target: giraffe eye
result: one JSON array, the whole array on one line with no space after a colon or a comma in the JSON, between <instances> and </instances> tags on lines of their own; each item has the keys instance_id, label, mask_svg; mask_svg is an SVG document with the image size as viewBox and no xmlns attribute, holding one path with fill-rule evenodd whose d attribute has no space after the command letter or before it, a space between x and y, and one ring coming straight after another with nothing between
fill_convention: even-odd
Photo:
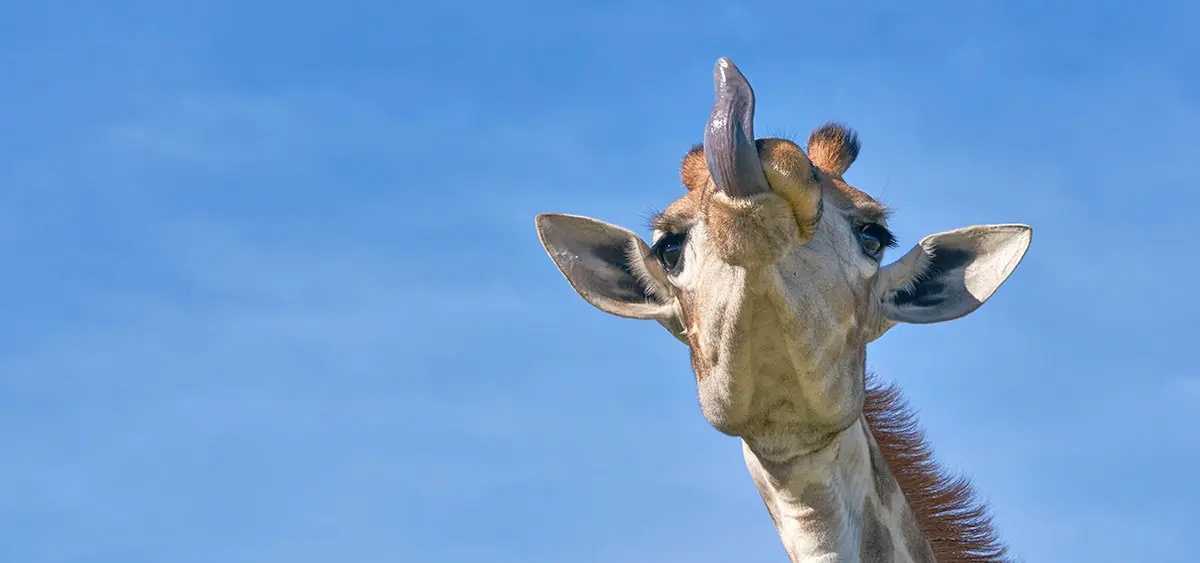
<instances>
[{"instance_id":1,"label":"giraffe eye","mask_svg":"<svg viewBox=\"0 0 1200 563\"><path fill-rule=\"evenodd\" d=\"M667 272L674 273L679 266L682 260L684 244L686 239L685 234L668 233L661 237L655 244L652 251L657 259Z\"/></svg>"},{"instance_id":2,"label":"giraffe eye","mask_svg":"<svg viewBox=\"0 0 1200 563\"><path fill-rule=\"evenodd\" d=\"M860 227L858 233L860 243L865 253L872 258L877 260L881 258L885 248L895 246L895 241L893 235L884 227L876 223L867 223Z\"/></svg>"}]
</instances>

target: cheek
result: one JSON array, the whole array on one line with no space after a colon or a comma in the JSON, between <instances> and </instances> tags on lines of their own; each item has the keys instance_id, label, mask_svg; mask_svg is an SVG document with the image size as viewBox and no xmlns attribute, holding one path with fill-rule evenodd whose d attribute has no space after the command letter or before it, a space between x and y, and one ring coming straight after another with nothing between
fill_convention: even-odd
<instances>
[{"instance_id":1,"label":"cheek","mask_svg":"<svg viewBox=\"0 0 1200 563\"><path fill-rule=\"evenodd\" d=\"M682 268L670 281L672 292L679 305L680 320L684 330L685 339L688 345L692 367L698 382L706 377L707 371L704 360L704 344L698 324L700 312L697 307L697 288L704 286L704 276L707 240L701 227L693 227L683 251Z\"/></svg>"},{"instance_id":2,"label":"cheek","mask_svg":"<svg viewBox=\"0 0 1200 563\"><path fill-rule=\"evenodd\" d=\"M823 274L819 277L830 282L824 289L830 300L839 302L839 310L842 316L865 323L870 297L871 287L880 265L862 251L858 238L847 228L826 230L825 244L814 252L820 254L816 259L824 268Z\"/></svg>"},{"instance_id":3,"label":"cheek","mask_svg":"<svg viewBox=\"0 0 1200 563\"><path fill-rule=\"evenodd\" d=\"M685 336L689 349L690 358L694 374L698 382L704 379L706 375L703 359L703 342L699 335L699 329L696 323L693 300L688 295L677 292L676 297L680 306L680 319L685 329Z\"/></svg>"},{"instance_id":4,"label":"cheek","mask_svg":"<svg viewBox=\"0 0 1200 563\"><path fill-rule=\"evenodd\" d=\"M805 249L796 251L796 258L780 266L780 280L783 285L783 292L801 324L800 330L814 333L813 337L819 340L849 338L865 324L869 300L870 278L873 274L873 268L843 259L827 259L824 255Z\"/></svg>"}]
</instances>

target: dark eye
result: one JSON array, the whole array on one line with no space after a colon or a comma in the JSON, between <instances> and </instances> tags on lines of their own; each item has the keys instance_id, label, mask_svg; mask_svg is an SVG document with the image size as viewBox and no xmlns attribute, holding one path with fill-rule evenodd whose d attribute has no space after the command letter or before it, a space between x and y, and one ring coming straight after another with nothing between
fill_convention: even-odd
<instances>
[{"instance_id":1,"label":"dark eye","mask_svg":"<svg viewBox=\"0 0 1200 563\"><path fill-rule=\"evenodd\" d=\"M655 244L652 251L665 270L672 272L678 267L682 259L684 243L686 238L684 234L669 233L662 236Z\"/></svg>"},{"instance_id":2,"label":"dark eye","mask_svg":"<svg viewBox=\"0 0 1200 563\"><path fill-rule=\"evenodd\" d=\"M893 235L884 227L875 223L869 223L862 225L859 229L859 236L860 242L865 253L872 258L879 259L882 255L885 248L893 246L895 243Z\"/></svg>"}]
</instances>

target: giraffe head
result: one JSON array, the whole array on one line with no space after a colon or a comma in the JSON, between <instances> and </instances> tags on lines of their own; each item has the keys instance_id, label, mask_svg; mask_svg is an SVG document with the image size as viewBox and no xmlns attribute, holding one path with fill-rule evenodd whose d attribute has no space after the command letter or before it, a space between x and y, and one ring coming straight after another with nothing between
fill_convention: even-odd
<instances>
[{"instance_id":1,"label":"giraffe head","mask_svg":"<svg viewBox=\"0 0 1200 563\"><path fill-rule=\"evenodd\" d=\"M815 448L858 419L864 402L865 346L898 323L935 323L959 318L979 308L1015 269L1031 242L1031 228L1023 225L976 226L927 236L896 261L883 266L885 249L893 245L884 206L844 181L843 175L860 152L856 133L832 123L813 131L806 151L785 139L753 139L754 94L748 82L728 59L719 59L715 71L716 100L702 142L684 156L680 175L688 192L652 220L653 235L649 245L629 230L582 216L541 214L536 221L543 246L573 287L591 305L617 316L658 321L689 347L703 415L718 431L742 437L762 455Z\"/></svg>"}]
</instances>

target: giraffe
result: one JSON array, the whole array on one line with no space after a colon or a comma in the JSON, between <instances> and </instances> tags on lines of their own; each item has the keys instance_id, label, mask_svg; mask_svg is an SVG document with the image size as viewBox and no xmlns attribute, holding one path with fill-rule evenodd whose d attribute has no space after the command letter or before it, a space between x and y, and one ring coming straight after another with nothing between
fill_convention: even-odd
<instances>
[{"instance_id":1,"label":"giraffe","mask_svg":"<svg viewBox=\"0 0 1200 563\"><path fill-rule=\"evenodd\" d=\"M651 244L625 228L578 215L539 214L535 223L544 248L579 296L598 309L622 317L657 321L689 348L702 416L718 431L740 438L745 462L791 561L856 562L1006 561L1007 547L998 541L986 506L976 500L970 482L945 472L936 464L911 411L894 386L880 384L865 371L866 346L898 323L922 324L949 321L974 312L1013 273L1031 243L1031 227L1019 224L979 225L927 236L895 262L882 266L885 249L895 246L884 205L845 182L843 175L860 154L856 132L832 121L811 132L806 151L787 139L754 139L754 92L732 61L721 57L714 68L715 101L702 141L684 156L679 174L687 192L651 220Z\"/></svg>"}]
</instances>

